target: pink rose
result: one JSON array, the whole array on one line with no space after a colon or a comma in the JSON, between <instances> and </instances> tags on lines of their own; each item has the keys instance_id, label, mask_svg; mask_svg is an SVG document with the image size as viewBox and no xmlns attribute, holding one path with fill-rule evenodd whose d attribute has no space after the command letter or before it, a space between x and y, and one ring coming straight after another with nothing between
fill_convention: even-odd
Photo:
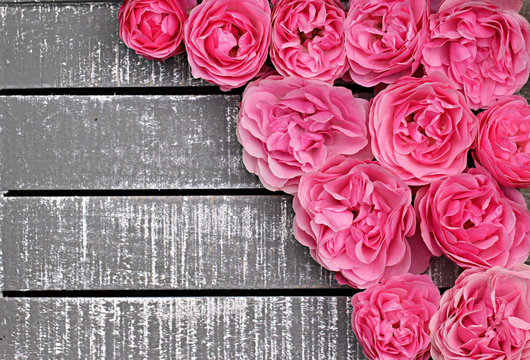
<instances>
[{"instance_id":1,"label":"pink rose","mask_svg":"<svg viewBox=\"0 0 530 360\"><path fill-rule=\"evenodd\" d=\"M270 52L271 59L279 73L285 76L292 76L331 82L343 75L346 70L345 66L344 31L343 25L345 17L343 6L338 0L280 0L274 5L272 23L272 40Z\"/></svg>"},{"instance_id":2,"label":"pink rose","mask_svg":"<svg viewBox=\"0 0 530 360\"><path fill-rule=\"evenodd\" d=\"M440 12L431 17L430 32L430 40L424 45L422 62L428 74L437 71L443 72L459 90L463 91L469 105L474 109L490 107L500 97L514 94L527 82L530 71L530 26L527 20L514 11L501 8L491 2L479 1L445 1L440 8Z\"/></svg>"},{"instance_id":3,"label":"pink rose","mask_svg":"<svg viewBox=\"0 0 530 360\"><path fill-rule=\"evenodd\" d=\"M190 7L196 6L196 1L183 0L162 0L158 1L144 0L124 0L118 12L118 20L120 28L120 37L124 43L138 54L149 60L158 60L163 61L184 51L183 36L183 25L187 17L186 10Z\"/></svg>"},{"instance_id":4,"label":"pink rose","mask_svg":"<svg viewBox=\"0 0 530 360\"><path fill-rule=\"evenodd\" d=\"M530 266L519 264L511 269L496 267L486 270L475 269L467 270L460 275L454 287L443 294L440 304L440 308L432 318L429 326L431 334L431 355L434 360L481 360L492 359L521 360L530 358Z\"/></svg>"},{"instance_id":5,"label":"pink rose","mask_svg":"<svg viewBox=\"0 0 530 360\"><path fill-rule=\"evenodd\" d=\"M411 191L407 185L375 162L362 162L358 160L337 156L328 160L318 172L304 174L301 178L298 193L294 196L293 207L296 214L294 221L294 233L297 240L304 245L309 247L312 257L328 270L338 272L336 279L341 284L346 284L358 288L366 288L392 276L406 273L411 268L411 250L414 258L418 257L417 248L412 248L406 238L413 235L415 231L416 221L411 203Z\"/></svg>"},{"instance_id":6,"label":"pink rose","mask_svg":"<svg viewBox=\"0 0 530 360\"><path fill-rule=\"evenodd\" d=\"M428 1L424 0L391 0L387 1L375 0L355 0L351 4L345 24L346 48L346 54L349 66L349 76L355 82L363 86L371 87L381 83L392 83L404 76L411 76L420 65L421 51L428 34L428 19L430 11Z\"/></svg>"},{"instance_id":7,"label":"pink rose","mask_svg":"<svg viewBox=\"0 0 530 360\"><path fill-rule=\"evenodd\" d=\"M467 153L475 140L478 128L478 121L468 107L462 94L452 87L440 73L420 78L402 78L379 93L372 101L369 119L369 129L372 140L372 152L382 165L391 170L409 185L424 185L445 177L462 172L467 164Z\"/></svg>"},{"instance_id":8,"label":"pink rose","mask_svg":"<svg viewBox=\"0 0 530 360\"><path fill-rule=\"evenodd\" d=\"M482 166L486 168L499 183L504 186L525 188L530 187L530 107L524 97L514 96L502 98L487 110L479 114L480 128L476 147L475 158Z\"/></svg>"},{"instance_id":9,"label":"pink rose","mask_svg":"<svg viewBox=\"0 0 530 360\"><path fill-rule=\"evenodd\" d=\"M297 191L299 179L302 174L320 169L325 161L332 155L340 154L363 159L371 159L366 123L368 114L368 101L354 98L350 90L342 87L333 87L324 82L295 78L284 78L280 76L273 76L250 83L244 91L237 129L237 136L243 147L243 160L248 171L258 175L265 187L271 190L282 190L293 195Z\"/></svg>"},{"instance_id":10,"label":"pink rose","mask_svg":"<svg viewBox=\"0 0 530 360\"><path fill-rule=\"evenodd\" d=\"M270 16L270 8L267 0L206 0L193 9L185 26L185 41L188 54L188 59L194 78L202 78L217 85L224 91L239 87L243 85L256 76L264 64L267 57L271 37Z\"/></svg>"},{"instance_id":11,"label":"pink rose","mask_svg":"<svg viewBox=\"0 0 530 360\"><path fill-rule=\"evenodd\" d=\"M444 255L459 265L465 268L477 267L486 268L494 266L510 267L517 262L524 261L528 258L530 247L530 216L523 197L518 191L511 188L505 188L503 192L485 169L476 168L463 173L441 180L419 190L415 199L415 206L420 222L421 232L426 245L435 256Z\"/></svg>"},{"instance_id":12,"label":"pink rose","mask_svg":"<svg viewBox=\"0 0 530 360\"><path fill-rule=\"evenodd\" d=\"M490 3L500 8L512 10L519 13L522 8L523 4L522 0L481 0L481 2ZM439 11L443 11L457 6L469 4L470 0L443 0L445 1L436 0L439 4Z\"/></svg>"},{"instance_id":13,"label":"pink rose","mask_svg":"<svg viewBox=\"0 0 530 360\"><path fill-rule=\"evenodd\" d=\"M440 292L428 275L420 275L405 274L400 276L395 276L362 292L355 294L352 299L353 312L352 319L352 327L366 357L372 360L380 359L405 360L427 360L430 355L429 321L437 310L440 300Z\"/></svg>"}]
</instances>

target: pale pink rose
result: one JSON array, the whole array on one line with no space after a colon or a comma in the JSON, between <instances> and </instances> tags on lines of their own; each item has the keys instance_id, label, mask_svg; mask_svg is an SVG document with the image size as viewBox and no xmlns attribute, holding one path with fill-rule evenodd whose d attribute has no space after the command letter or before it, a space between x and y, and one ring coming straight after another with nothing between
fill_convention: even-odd
<instances>
[{"instance_id":1,"label":"pale pink rose","mask_svg":"<svg viewBox=\"0 0 530 360\"><path fill-rule=\"evenodd\" d=\"M292 76L331 82L343 75L346 70L346 66L344 43L344 26L345 12L342 4L337 0L280 0L274 5L272 23L272 41L270 51L271 59L279 73L285 76Z\"/></svg>"},{"instance_id":2,"label":"pale pink rose","mask_svg":"<svg viewBox=\"0 0 530 360\"><path fill-rule=\"evenodd\" d=\"M381 83L392 83L404 76L411 76L418 69L421 59L421 52L428 35L428 19L430 11L429 0L391 0L387 1L375 0L356 0L351 3L345 24L346 48L346 54L349 66L349 76L355 82L363 86L371 87Z\"/></svg>"},{"instance_id":3,"label":"pale pink rose","mask_svg":"<svg viewBox=\"0 0 530 360\"><path fill-rule=\"evenodd\" d=\"M420 275L405 274L400 276L395 276L354 295L351 302L353 307L352 326L357 339L362 346L364 355L371 360L387 359L392 360L428 360L430 352L429 322L437 310L440 300L440 292L428 275Z\"/></svg>"},{"instance_id":4,"label":"pale pink rose","mask_svg":"<svg viewBox=\"0 0 530 360\"><path fill-rule=\"evenodd\" d=\"M256 76L266 61L271 37L271 14L268 0L205 0L193 9L185 26L185 42L193 77L203 79L219 86L221 90L225 91L242 86Z\"/></svg>"},{"instance_id":5,"label":"pale pink rose","mask_svg":"<svg viewBox=\"0 0 530 360\"><path fill-rule=\"evenodd\" d=\"M466 104L464 97L452 86L447 83L447 79L439 73L421 78L404 77L380 92L372 101L369 119L369 129L372 139L372 152L382 165L391 170L409 185L424 185L445 177L462 172L467 166L467 153L475 141L478 129L478 121Z\"/></svg>"},{"instance_id":6,"label":"pale pink rose","mask_svg":"<svg viewBox=\"0 0 530 360\"><path fill-rule=\"evenodd\" d=\"M329 157L339 154L362 159L373 159L370 150L367 127L368 105L367 100L354 98L350 90L342 87L335 87L320 81L295 78L284 78L280 76L273 76L250 83L244 91L237 129L237 136L243 147L243 160L248 171L258 175L265 187L273 191L282 190L293 195L297 190L300 176L305 173L319 170Z\"/></svg>"},{"instance_id":7,"label":"pale pink rose","mask_svg":"<svg viewBox=\"0 0 530 360\"><path fill-rule=\"evenodd\" d=\"M439 13L431 16L430 29L430 40L425 43L422 62L428 74L437 71L444 73L458 89L463 92L471 109L487 108L501 97L514 94L527 82L530 71L530 25L525 18L513 11L501 8L491 2L479 1L466 1L459 4L459 1L447 1L441 5Z\"/></svg>"},{"instance_id":8,"label":"pale pink rose","mask_svg":"<svg viewBox=\"0 0 530 360\"><path fill-rule=\"evenodd\" d=\"M511 187L525 188L530 187L530 107L524 98L516 95L502 98L487 110L479 114L480 127L475 154L475 158L479 164L486 168L501 185Z\"/></svg>"},{"instance_id":9,"label":"pale pink rose","mask_svg":"<svg viewBox=\"0 0 530 360\"><path fill-rule=\"evenodd\" d=\"M294 221L294 236L299 242L308 247L313 258L326 269L337 272L336 279L340 284L346 284L356 288L366 288L390 277L408 272L411 266L411 255L414 261L424 262L417 247L412 249L407 239L415 233L416 220L411 203L411 191L407 185L377 163L352 159L337 156L328 160L318 172L304 174L300 180L299 189L293 200L293 207L296 214Z\"/></svg>"},{"instance_id":10,"label":"pale pink rose","mask_svg":"<svg viewBox=\"0 0 530 360\"><path fill-rule=\"evenodd\" d=\"M120 37L124 43L138 54L149 60L158 60L163 61L184 51L183 34L184 23L188 16L186 12L187 9L196 5L196 1L183 0L162 0L158 1L146 0L124 0L118 12L118 19L120 30Z\"/></svg>"},{"instance_id":11,"label":"pale pink rose","mask_svg":"<svg viewBox=\"0 0 530 360\"><path fill-rule=\"evenodd\" d=\"M431 355L434 360L487 360L492 359L519 360L530 359L530 267L523 264L518 264L511 269L496 267L486 270L478 269L466 270L459 276L454 287L443 294L439 309L432 318L429 326L431 334Z\"/></svg>"},{"instance_id":12,"label":"pale pink rose","mask_svg":"<svg viewBox=\"0 0 530 360\"><path fill-rule=\"evenodd\" d=\"M426 245L435 256L444 255L459 265L465 268L479 267L486 268L497 266L511 267L514 263L527 260L530 249L530 216L523 197L517 190L510 188L501 189L487 171L481 168L474 168L465 173L455 175L420 189L416 195L415 206L419 221L422 235Z\"/></svg>"}]
</instances>

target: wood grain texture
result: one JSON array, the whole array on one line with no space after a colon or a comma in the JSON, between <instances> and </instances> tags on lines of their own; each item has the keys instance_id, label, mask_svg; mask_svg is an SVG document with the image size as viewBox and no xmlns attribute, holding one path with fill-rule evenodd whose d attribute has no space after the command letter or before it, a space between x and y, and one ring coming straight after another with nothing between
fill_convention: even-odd
<instances>
[{"instance_id":1,"label":"wood grain texture","mask_svg":"<svg viewBox=\"0 0 530 360\"><path fill-rule=\"evenodd\" d=\"M120 41L118 30L117 13L120 3L116 2L55 3L50 2L39 4L11 4L0 6L0 28L2 32L0 44L3 54L0 60L0 88L53 88L155 86L211 86L204 81L193 79L185 53L163 62L146 60L129 49Z\"/></svg>"},{"instance_id":2,"label":"wood grain texture","mask_svg":"<svg viewBox=\"0 0 530 360\"><path fill-rule=\"evenodd\" d=\"M295 240L292 231L293 214L290 196L267 196L183 197L129 197L3 198L0 202L0 235L5 277L5 284L0 290L62 290L185 289L256 289L337 288L333 274L325 270L310 257L307 249ZM440 288L451 287L459 273L459 268L445 258L434 259L428 273Z\"/></svg>"},{"instance_id":3,"label":"wood grain texture","mask_svg":"<svg viewBox=\"0 0 530 360\"><path fill-rule=\"evenodd\" d=\"M241 159L241 147L235 135L236 121L240 97L236 95L205 95L201 96L6 96L0 97L0 189L8 190L25 189L204 189L217 188L262 188L257 177L247 172Z\"/></svg>"},{"instance_id":4,"label":"wood grain texture","mask_svg":"<svg viewBox=\"0 0 530 360\"><path fill-rule=\"evenodd\" d=\"M337 287L333 276L310 258L308 251L293 238L291 200L288 196L233 196L227 197L128 197L2 198L0 233L4 261L5 283L3 290L19 290L140 289L240 289Z\"/></svg>"},{"instance_id":5,"label":"wood grain texture","mask_svg":"<svg viewBox=\"0 0 530 360\"><path fill-rule=\"evenodd\" d=\"M206 298L78 298L0 299L0 324L5 325L6 337L0 340L0 352L7 354L6 359L226 359L328 359L355 360L364 358L350 326L350 313L349 297L270 297L250 298L242 297L222 298L210 297Z\"/></svg>"}]
</instances>

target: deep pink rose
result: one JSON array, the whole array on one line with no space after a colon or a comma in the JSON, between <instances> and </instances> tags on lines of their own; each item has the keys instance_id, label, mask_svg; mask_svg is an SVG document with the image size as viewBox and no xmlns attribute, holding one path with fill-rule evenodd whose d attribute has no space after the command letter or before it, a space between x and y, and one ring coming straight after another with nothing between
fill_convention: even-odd
<instances>
[{"instance_id":1,"label":"deep pink rose","mask_svg":"<svg viewBox=\"0 0 530 360\"><path fill-rule=\"evenodd\" d=\"M445 177L462 172L467 164L467 153L475 140L478 129L478 121L466 104L464 97L453 87L447 83L447 79L439 73L421 78L404 77L380 92L372 101L369 119L369 129L372 139L372 152L380 163L391 170L409 185L424 185Z\"/></svg>"},{"instance_id":2,"label":"deep pink rose","mask_svg":"<svg viewBox=\"0 0 530 360\"><path fill-rule=\"evenodd\" d=\"M193 9L185 26L185 40L189 63L195 78L202 78L217 85L224 91L239 87L243 85L256 76L264 64L267 57L271 36L271 14L268 0L206 0Z\"/></svg>"},{"instance_id":3,"label":"deep pink rose","mask_svg":"<svg viewBox=\"0 0 530 360\"><path fill-rule=\"evenodd\" d=\"M124 43L138 54L149 60L158 60L163 61L184 51L183 36L183 31L184 23L187 18L186 10L190 7L196 6L196 1L184 0L162 0L158 1L144 0L124 0L118 12L118 19L120 30L120 37Z\"/></svg>"},{"instance_id":4,"label":"deep pink rose","mask_svg":"<svg viewBox=\"0 0 530 360\"><path fill-rule=\"evenodd\" d=\"M346 66L344 43L344 26L345 12L342 4L337 0L280 0L274 5L272 23L272 40L270 52L271 59L279 73L285 76L292 76L331 82L343 75L346 70Z\"/></svg>"},{"instance_id":5,"label":"deep pink rose","mask_svg":"<svg viewBox=\"0 0 530 360\"><path fill-rule=\"evenodd\" d=\"M298 192L293 199L293 205L296 215L294 221L294 232L296 239L304 245L309 247L312 257L326 269L337 272L337 282L358 288L365 288L396 275L406 273L411 268L411 250L413 259L419 256L416 248L411 248L407 238L415 233L416 220L411 203L411 191L406 184L375 162L367 162L336 156L327 161L320 171L305 174L301 177Z\"/></svg>"},{"instance_id":6,"label":"deep pink rose","mask_svg":"<svg viewBox=\"0 0 530 360\"><path fill-rule=\"evenodd\" d=\"M352 317L352 327L366 357L371 360L387 359L398 360L427 360L430 355L429 321L437 310L440 300L440 292L428 275L419 275L405 274L400 276L395 276L354 295L352 299L353 312Z\"/></svg>"},{"instance_id":7,"label":"deep pink rose","mask_svg":"<svg viewBox=\"0 0 530 360\"><path fill-rule=\"evenodd\" d=\"M477 267L486 268L494 266L510 267L517 262L524 261L528 258L530 247L530 216L522 194L511 188L504 188L504 193L487 171L481 168L476 168L434 183L419 190L415 199L415 206L420 224L422 236L427 246L436 257L443 254L459 265L465 268Z\"/></svg>"},{"instance_id":8,"label":"deep pink rose","mask_svg":"<svg viewBox=\"0 0 530 360\"><path fill-rule=\"evenodd\" d=\"M440 8L440 12L431 16L430 33L430 40L424 45L422 62L428 74L437 71L443 72L466 97L468 104L474 109L490 107L500 97L514 94L527 82L530 71L530 26L527 20L512 10L503 9L489 2L479 1L445 1Z\"/></svg>"},{"instance_id":9,"label":"deep pink rose","mask_svg":"<svg viewBox=\"0 0 530 360\"><path fill-rule=\"evenodd\" d=\"M490 172L495 179L503 186L523 188L530 187L530 107L524 97L514 96L502 98L487 110L479 114L480 128L476 148L475 159Z\"/></svg>"},{"instance_id":10,"label":"deep pink rose","mask_svg":"<svg viewBox=\"0 0 530 360\"><path fill-rule=\"evenodd\" d=\"M404 76L411 76L420 65L422 48L428 34L429 0L392 0L388 1L374 0L356 0L351 3L345 25L346 43L345 41L346 53L349 66L349 75L352 80L360 85L370 87L382 83L392 83Z\"/></svg>"},{"instance_id":11,"label":"deep pink rose","mask_svg":"<svg viewBox=\"0 0 530 360\"><path fill-rule=\"evenodd\" d=\"M325 161L333 155L340 154L362 159L372 159L371 155L366 124L368 115L368 101L354 97L350 90L342 87L334 87L321 81L273 76L250 83L244 91L237 129L237 136L243 147L243 160L248 170L258 175L265 187L271 190L282 190L293 195L297 191L299 179L302 174L320 169Z\"/></svg>"},{"instance_id":12,"label":"deep pink rose","mask_svg":"<svg viewBox=\"0 0 530 360\"><path fill-rule=\"evenodd\" d=\"M459 276L454 287L443 294L439 309L433 317L429 326L431 334L431 355L434 360L486 360L495 359L518 360L530 359L530 267L523 264L518 264L511 269L496 267L486 270L478 269L466 270Z\"/></svg>"}]
</instances>

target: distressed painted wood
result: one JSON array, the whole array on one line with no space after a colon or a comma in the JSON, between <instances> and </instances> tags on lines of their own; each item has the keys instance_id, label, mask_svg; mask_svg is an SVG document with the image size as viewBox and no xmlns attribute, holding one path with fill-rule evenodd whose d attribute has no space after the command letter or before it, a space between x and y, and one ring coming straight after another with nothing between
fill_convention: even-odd
<instances>
[{"instance_id":1,"label":"distressed painted wood","mask_svg":"<svg viewBox=\"0 0 530 360\"><path fill-rule=\"evenodd\" d=\"M0 39L0 47L3 53L0 60L0 88L51 88L157 86L211 86L204 81L193 79L185 53L164 62L150 61L138 56L121 42L118 32L117 13L120 2L87 2L63 4L50 2L39 4L13 4L0 6L0 28L2 32Z\"/></svg>"},{"instance_id":2,"label":"distressed painted wood","mask_svg":"<svg viewBox=\"0 0 530 360\"><path fill-rule=\"evenodd\" d=\"M105 359L325 359L364 359L350 327L350 313L349 297L234 297L228 298L204 297L200 298L76 298L0 299L0 329L4 329L5 337L0 340L0 350L7 355L6 359Z\"/></svg>"},{"instance_id":3,"label":"distressed painted wood","mask_svg":"<svg viewBox=\"0 0 530 360\"><path fill-rule=\"evenodd\" d=\"M4 198L1 202L2 221L0 225L1 248L4 260L5 290L19 290L140 289L240 289L337 287L333 276L311 259L305 247L297 243L292 234L292 221L291 198L287 196L232 196L228 197L124 197Z\"/></svg>"},{"instance_id":4,"label":"distressed painted wood","mask_svg":"<svg viewBox=\"0 0 530 360\"><path fill-rule=\"evenodd\" d=\"M257 177L247 172L241 159L241 147L236 138L235 129L240 97L236 95L206 95L198 96L0 96L0 163L0 189L8 190L25 189L204 189L216 188L262 188Z\"/></svg>"},{"instance_id":5,"label":"distressed painted wood","mask_svg":"<svg viewBox=\"0 0 530 360\"><path fill-rule=\"evenodd\" d=\"M159 289L212 289L333 288L338 287L332 274L325 270L310 257L308 250L294 239L292 232L293 213L289 196L272 195L267 196L167 197L99 197L3 198L0 202L0 234L5 280L3 290L88 290ZM445 258L435 259L428 272L440 288L451 287L459 273L459 268Z\"/></svg>"}]
</instances>

